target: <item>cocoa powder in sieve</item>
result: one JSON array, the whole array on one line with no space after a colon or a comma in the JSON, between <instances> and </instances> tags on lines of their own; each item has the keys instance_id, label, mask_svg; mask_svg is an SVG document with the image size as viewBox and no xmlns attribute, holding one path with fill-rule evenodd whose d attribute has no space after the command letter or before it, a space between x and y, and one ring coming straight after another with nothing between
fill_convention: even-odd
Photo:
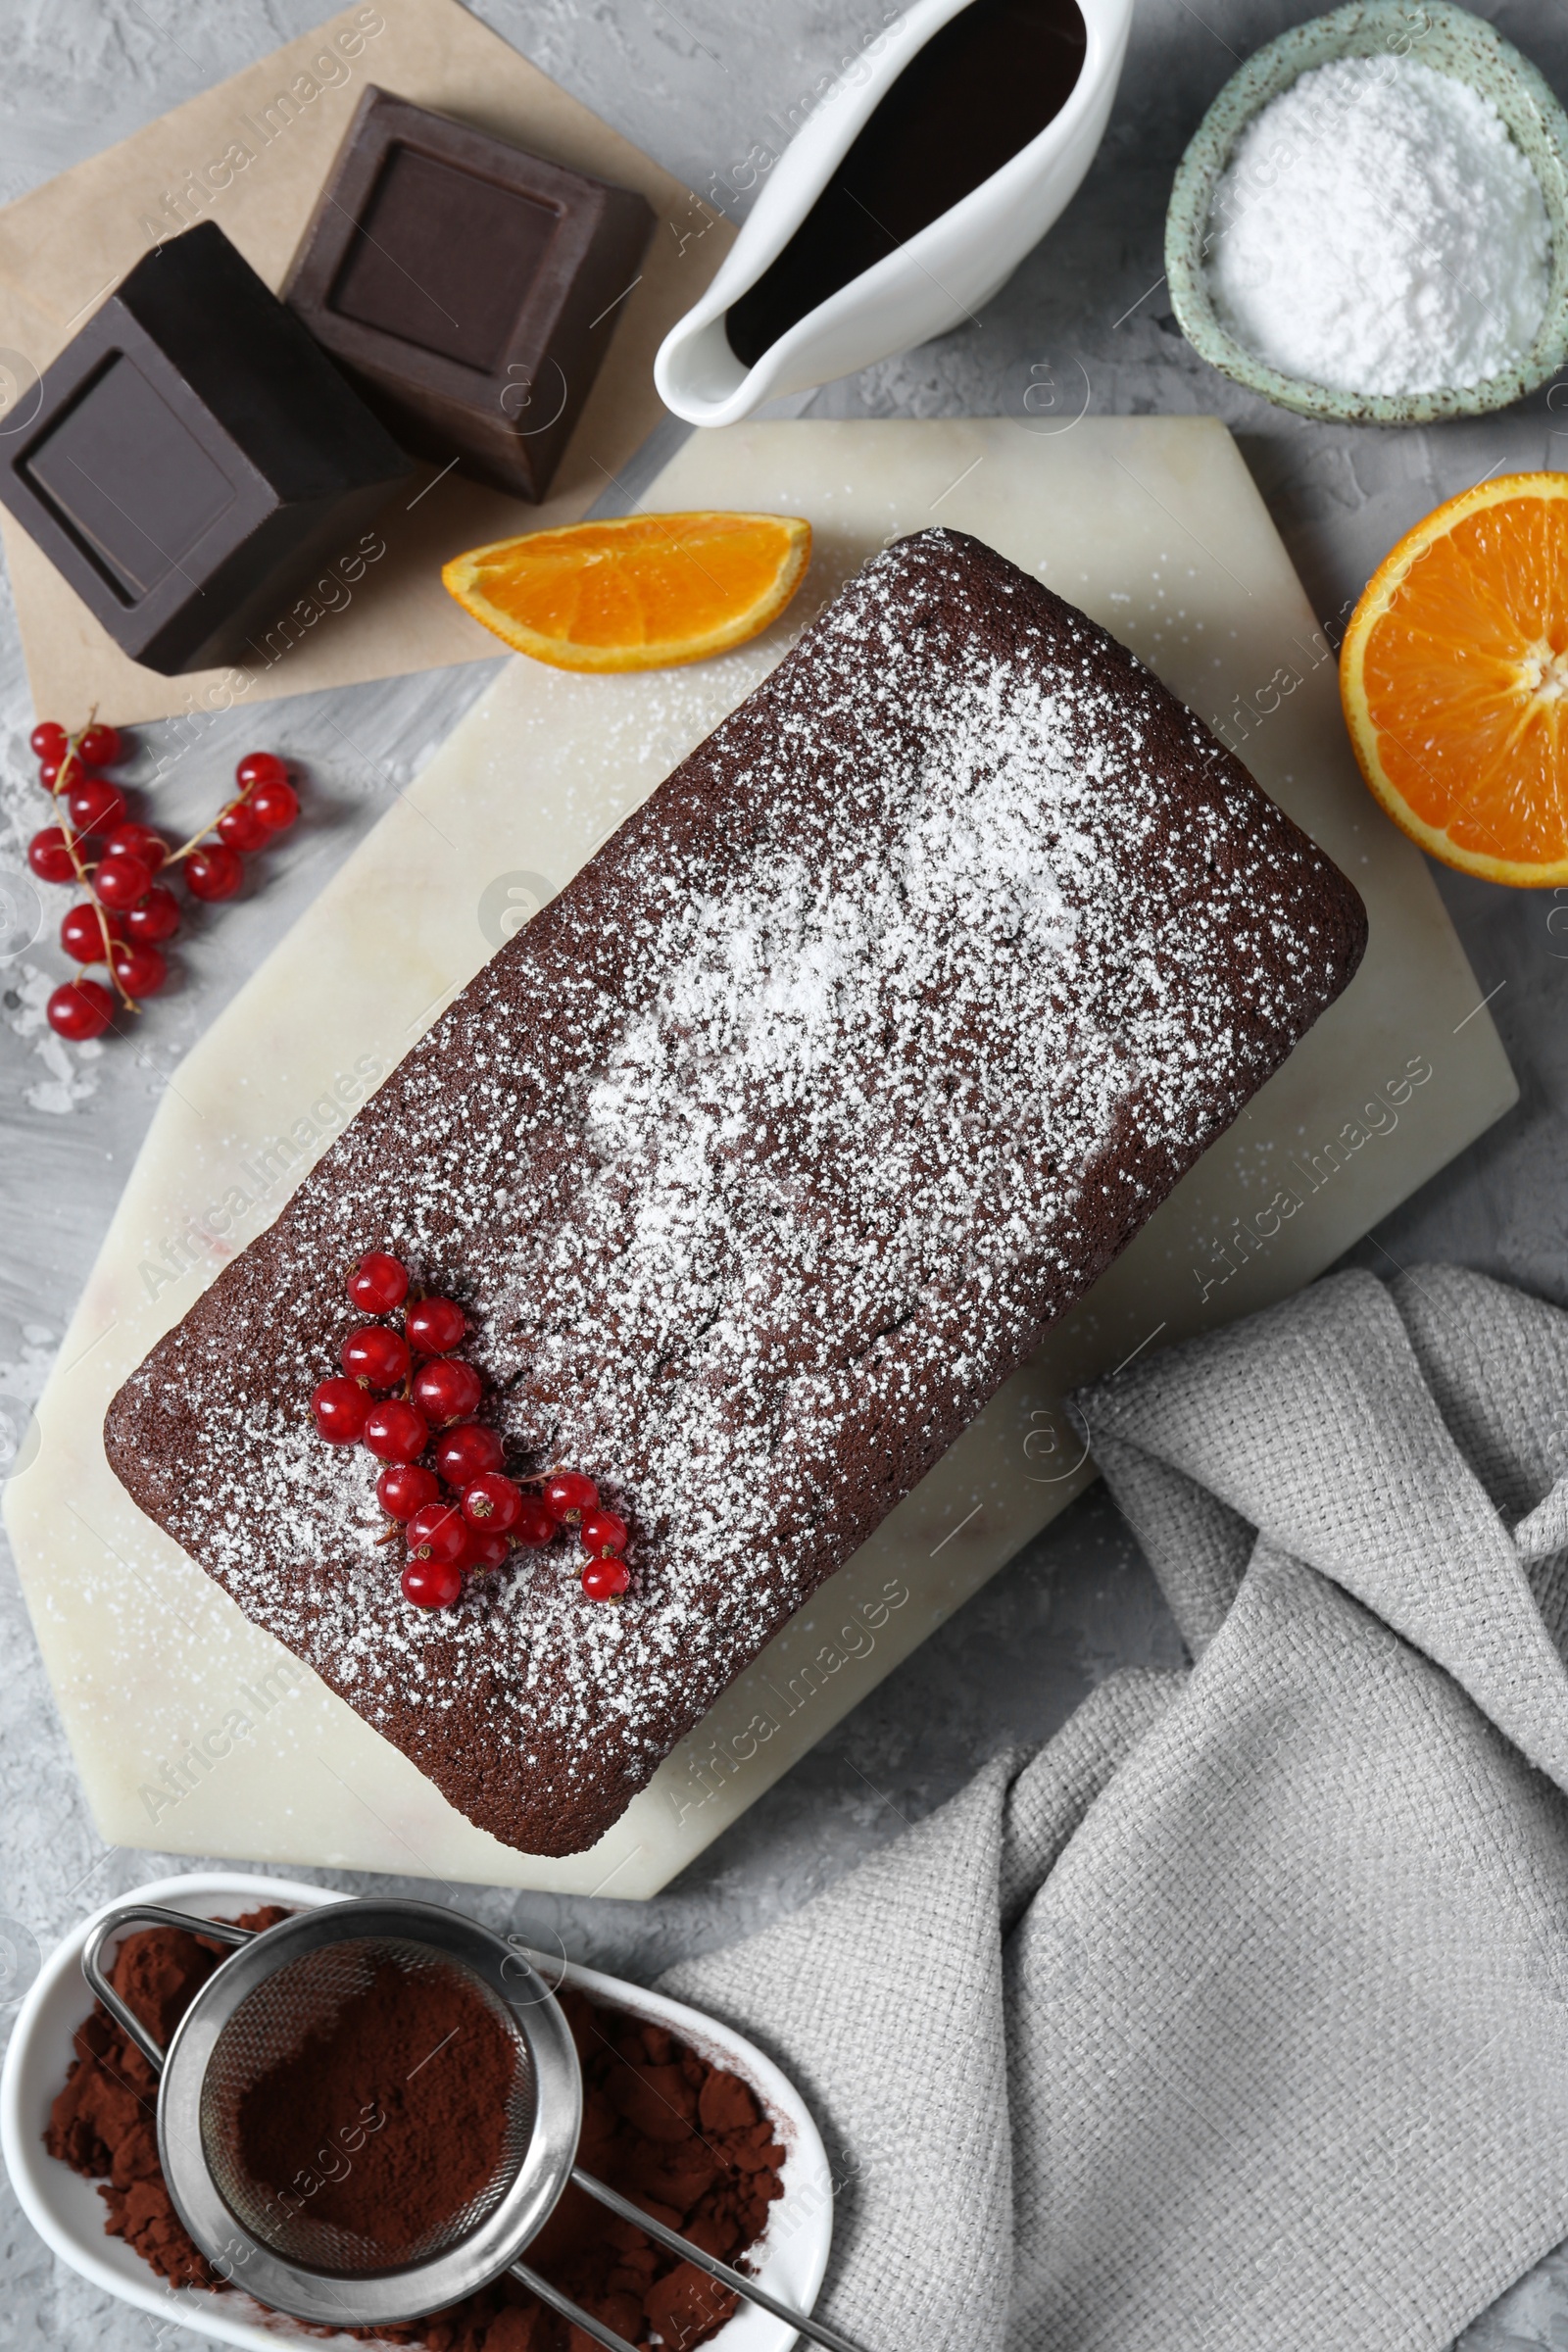
<instances>
[{"instance_id":1,"label":"cocoa powder in sieve","mask_svg":"<svg viewBox=\"0 0 1568 2352\"><path fill-rule=\"evenodd\" d=\"M764 2230L770 2202L781 2194L784 2153L748 2086L662 2030L567 1991L561 1995L584 2069L584 2119L579 2153L585 2167L713 2254L740 2263ZM74 2037L75 2055L45 2133L49 2153L102 2183L108 2232L121 2236L172 2283L224 2289L175 2215L158 2165L155 2127L157 2080L144 2058L98 2003ZM665 2253L570 2186L527 2253L528 2262L632 2343L687 2352L715 2333L734 2310L734 2298L694 2267ZM596 2352L586 2335L564 2325L520 2286L505 2278L431 2318L378 2334L431 2352ZM163 2042L227 1948L181 1931L158 1929L134 1933L122 1943L111 1973L116 1989ZM271 1909L249 1914L238 1924L262 1929L284 1915Z\"/></svg>"},{"instance_id":2,"label":"cocoa powder in sieve","mask_svg":"<svg viewBox=\"0 0 1568 2352\"><path fill-rule=\"evenodd\" d=\"M484 2190L503 2161L515 2044L480 1990L451 1965L411 1973L383 1960L367 1987L346 1997L332 2018L253 2083L239 2100L236 2121L240 2163L282 2218L330 2225L365 2243L368 2268L392 2267L416 2257Z\"/></svg>"}]
</instances>

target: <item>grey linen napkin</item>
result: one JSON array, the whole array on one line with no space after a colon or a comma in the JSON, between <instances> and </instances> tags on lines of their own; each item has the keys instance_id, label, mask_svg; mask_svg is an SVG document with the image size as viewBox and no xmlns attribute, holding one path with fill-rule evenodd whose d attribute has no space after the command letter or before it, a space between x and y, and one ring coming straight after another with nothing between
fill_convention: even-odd
<instances>
[{"instance_id":1,"label":"grey linen napkin","mask_svg":"<svg viewBox=\"0 0 1568 2352\"><path fill-rule=\"evenodd\" d=\"M1081 1396L1096 1459L1141 1539L1198 1662L1189 1675L1116 1675L1033 1758L997 1757L951 1802L779 1926L667 1974L662 1988L731 2019L776 2056L814 2104L839 2179L832 2266L819 2309L882 2352L1329 2352L1442 2346L1568 2230L1568 1314L1474 1273L1438 1267L1384 1284L1348 1272L1242 1324L1143 1362Z\"/></svg>"}]
</instances>

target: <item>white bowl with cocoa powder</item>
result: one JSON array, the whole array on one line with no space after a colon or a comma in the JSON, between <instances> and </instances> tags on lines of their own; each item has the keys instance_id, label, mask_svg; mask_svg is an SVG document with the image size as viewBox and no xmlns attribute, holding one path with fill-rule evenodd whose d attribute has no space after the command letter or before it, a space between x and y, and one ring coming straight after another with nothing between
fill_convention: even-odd
<instances>
[{"instance_id":1,"label":"white bowl with cocoa powder","mask_svg":"<svg viewBox=\"0 0 1568 2352\"><path fill-rule=\"evenodd\" d=\"M155 1903L201 1918L229 1917L270 1904L308 1909L345 1898L330 1888L239 1873L194 1873L134 1887L79 1925L47 1959L21 2008L0 2078L0 2150L25 2215L57 2255L91 2283L161 2322L184 2326L213 2340L261 2352L278 2352L279 2344L349 2347L354 2338L324 2336L261 2308L241 2292L171 2287L122 2240L107 2235L97 2185L47 2154L43 2137L53 2100L67 2078L74 2033L93 2005L79 1964L87 1935L103 1912L132 1901ZM833 2197L830 2168L815 2124L795 2087L760 2050L719 2021L624 1982L563 1962L549 1973L596 2002L663 2026L705 2059L739 2076L754 2091L787 2152L782 2174L783 2194L771 2208L767 2230L748 2256L759 2279L774 2296L809 2313L821 2284L831 2243ZM799 2339L794 2329L755 2306L743 2306L710 2342L710 2352L787 2352Z\"/></svg>"}]
</instances>

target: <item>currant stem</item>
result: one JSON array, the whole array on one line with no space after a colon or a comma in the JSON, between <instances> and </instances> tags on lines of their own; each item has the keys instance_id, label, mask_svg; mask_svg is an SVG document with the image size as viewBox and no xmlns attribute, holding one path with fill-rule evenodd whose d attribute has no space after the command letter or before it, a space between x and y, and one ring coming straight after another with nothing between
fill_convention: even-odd
<instances>
[{"instance_id":1,"label":"currant stem","mask_svg":"<svg viewBox=\"0 0 1568 2352\"><path fill-rule=\"evenodd\" d=\"M203 845L208 835L215 832L224 816L247 801L256 787L250 784L220 808L217 816L164 860L165 865L172 866L181 861Z\"/></svg>"},{"instance_id":2,"label":"currant stem","mask_svg":"<svg viewBox=\"0 0 1568 2352\"><path fill-rule=\"evenodd\" d=\"M106 913L96 896L91 896L90 903L93 906L104 951L104 960L113 972L113 946Z\"/></svg>"},{"instance_id":3,"label":"currant stem","mask_svg":"<svg viewBox=\"0 0 1568 2352\"><path fill-rule=\"evenodd\" d=\"M141 1007L122 984L114 965L113 945L106 912L92 888L89 867L80 858L76 837L69 824L60 829L77 882L86 893L95 912L104 951L104 960L112 982L125 1009L138 1014ZM82 728L68 734L68 751L59 775L50 789L53 798L60 799L63 779L69 778L73 760L79 757L78 747L87 730L95 723L98 706L95 702Z\"/></svg>"},{"instance_id":4,"label":"currant stem","mask_svg":"<svg viewBox=\"0 0 1568 2352\"><path fill-rule=\"evenodd\" d=\"M86 771L79 760L79 746L85 734L95 721L98 705L94 704L83 726L74 733L68 731L66 758L61 761L59 772L50 787L52 797L59 799L63 789L69 789L71 784L73 761L81 764L83 776Z\"/></svg>"},{"instance_id":5,"label":"currant stem","mask_svg":"<svg viewBox=\"0 0 1568 2352\"><path fill-rule=\"evenodd\" d=\"M75 837L68 825L62 832L77 882L86 892L94 909L104 950L104 959L114 986L125 1008L132 1013L140 1013L139 1004L130 996L122 983L114 964L112 940L105 909L93 890L89 877L90 869L80 858Z\"/></svg>"}]
</instances>

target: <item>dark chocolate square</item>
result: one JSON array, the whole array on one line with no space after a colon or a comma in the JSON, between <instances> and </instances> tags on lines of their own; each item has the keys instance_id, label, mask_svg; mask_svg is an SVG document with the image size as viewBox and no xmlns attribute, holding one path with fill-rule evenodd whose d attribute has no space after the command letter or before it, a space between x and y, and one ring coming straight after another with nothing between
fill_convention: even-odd
<instances>
[{"instance_id":1,"label":"dark chocolate square","mask_svg":"<svg viewBox=\"0 0 1568 2352\"><path fill-rule=\"evenodd\" d=\"M344 549L414 469L386 430L215 223L204 223L146 255L43 375L30 427L13 436L0 463L0 497L125 654L164 675L248 658L304 575Z\"/></svg>"},{"instance_id":2,"label":"dark chocolate square","mask_svg":"<svg viewBox=\"0 0 1568 2352\"><path fill-rule=\"evenodd\" d=\"M347 253L329 297L329 308L338 315L485 372L495 368L542 266L562 219L561 209L397 143L389 149L364 214L353 227ZM460 210L469 222L469 234L453 250L447 224Z\"/></svg>"},{"instance_id":3,"label":"dark chocolate square","mask_svg":"<svg viewBox=\"0 0 1568 2352\"><path fill-rule=\"evenodd\" d=\"M544 496L606 354L654 222L646 200L372 87L365 93L288 275L283 297L407 447L532 501Z\"/></svg>"},{"instance_id":4,"label":"dark chocolate square","mask_svg":"<svg viewBox=\"0 0 1568 2352\"><path fill-rule=\"evenodd\" d=\"M116 353L31 449L24 472L127 605L137 603L179 565L235 502L236 486L132 359Z\"/></svg>"}]
</instances>

